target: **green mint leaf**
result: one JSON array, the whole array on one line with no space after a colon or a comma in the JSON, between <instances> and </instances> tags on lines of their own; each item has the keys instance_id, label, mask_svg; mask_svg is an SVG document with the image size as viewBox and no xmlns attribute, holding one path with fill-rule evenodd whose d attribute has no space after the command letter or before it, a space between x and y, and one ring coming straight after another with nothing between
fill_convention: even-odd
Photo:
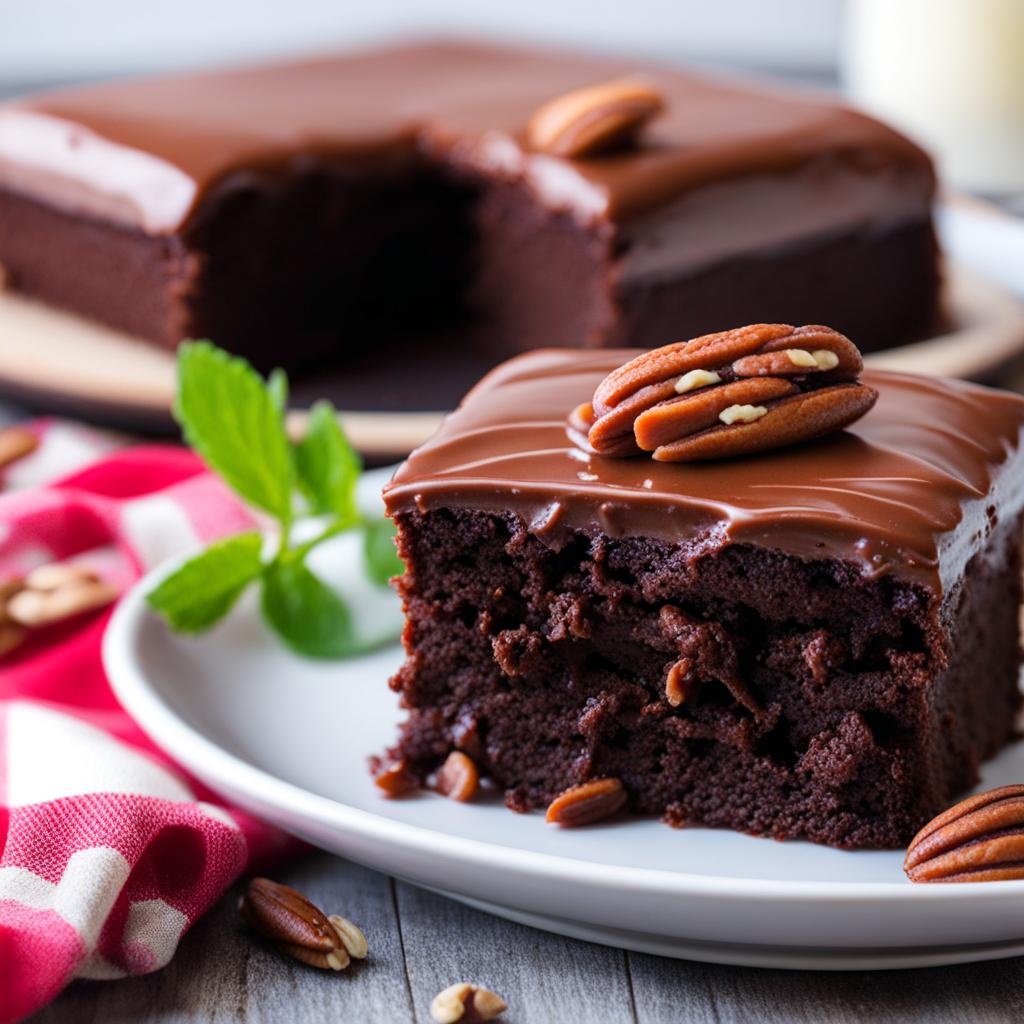
<instances>
[{"instance_id":1,"label":"green mint leaf","mask_svg":"<svg viewBox=\"0 0 1024 1024\"><path fill-rule=\"evenodd\" d=\"M396 530L392 519L380 519L368 522L364 525L363 544L364 559L367 573L372 581L382 586L386 586L391 578L404 572L404 564L398 556L394 542Z\"/></svg>"},{"instance_id":2,"label":"green mint leaf","mask_svg":"<svg viewBox=\"0 0 1024 1024\"><path fill-rule=\"evenodd\" d=\"M267 567L263 578L262 605L264 617L285 643L297 653L314 658L342 658L356 653L363 648L355 639L350 612L342 599L296 558L286 556Z\"/></svg>"},{"instance_id":3,"label":"green mint leaf","mask_svg":"<svg viewBox=\"0 0 1024 1024\"><path fill-rule=\"evenodd\" d=\"M290 521L293 479L293 469L289 444L284 428L282 411L275 398L281 394L280 383L270 388L245 360L233 357L206 342L188 342L178 348L178 390L175 413L189 445L245 500L283 521Z\"/></svg>"},{"instance_id":4,"label":"green mint leaf","mask_svg":"<svg viewBox=\"0 0 1024 1024\"><path fill-rule=\"evenodd\" d=\"M288 378L284 370L276 367L270 374L267 381L267 389L274 403L282 413L286 412L288 399Z\"/></svg>"},{"instance_id":5,"label":"green mint leaf","mask_svg":"<svg viewBox=\"0 0 1024 1024\"><path fill-rule=\"evenodd\" d=\"M181 632L198 633L212 626L228 612L247 585L259 576L262 569L261 557L262 539L258 533L252 532L234 536L213 544L200 554L187 561L146 596L148 603L169 622L173 629Z\"/></svg>"},{"instance_id":6,"label":"green mint leaf","mask_svg":"<svg viewBox=\"0 0 1024 1024\"><path fill-rule=\"evenodd\" d=\"M360 519L356 501L356 485L361 469L361 460L349 443L340 426L336 412L329 402L316 402L310 412L307 431L302 439L295 447L295 460L300 486L309 501L311 511L315 514L330 514L340 519L343 526L353 525Z\"/></svg>"}]
</instances>

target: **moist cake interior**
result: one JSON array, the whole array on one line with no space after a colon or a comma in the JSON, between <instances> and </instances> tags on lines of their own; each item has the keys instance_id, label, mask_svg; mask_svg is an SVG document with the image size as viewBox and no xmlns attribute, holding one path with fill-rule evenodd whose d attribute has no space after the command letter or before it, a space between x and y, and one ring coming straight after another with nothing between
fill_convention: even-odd
<instances>
[{"instance_id":1,"label":"moist cake interior","mask_svg":"<svg viewBox=\"0 0 1024 1024\"><path fill-rule=\"evenodd\" d=\"M644 538L609 539L591 531L573 531L554 548L535 537L518 515L440 509L399 514L403 558L415 571L404 583L411 657L392 683L410 712L395 752L425 778L453 748L463 749L504 790L508 805L518 812L542 808L562 790L586 778L621 778L634 811L661 814L670 825L698 823L849 848L901 846L928 819L978 780L980 764L1011 740L1020 699L1017 689L1022 520L1018 515L1004 523L937 614L925 588L886 577L866 581L856 565L835 561L810 562L742 544L716 552ZM686 658L699 680L678 709L664 702L664 681L671 664Z\"/></svg>"},{"instance_id":2,"label":"moist cake interior","mask_svg":"<svg viewBox=\"0 0 1024 1024\"><path fill-rule=\"evenodd\" d=\"M464 285L469 276L477 233L472 219L477 190L422 166L364 178L327 166L296 175L283 182L261 181L233 190L211 208L210 216L192 226L185 243L207 255L194 315L215 339L244 339L248 357L265 368L276 359L283 338L308 362L338 351L379 350L380 343L399 343L406 337L467 328L471 320Z\"/></svg>"}]
</instances>

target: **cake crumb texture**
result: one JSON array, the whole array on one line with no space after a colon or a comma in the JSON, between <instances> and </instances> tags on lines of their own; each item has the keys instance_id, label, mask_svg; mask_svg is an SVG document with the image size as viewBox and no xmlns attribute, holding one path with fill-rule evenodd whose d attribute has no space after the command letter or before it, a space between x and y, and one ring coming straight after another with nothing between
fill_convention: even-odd
<instances>
[{"instance_id":1,"label":"cake crumb texture","mask_svg":"<svg viewBox=\"0 0 1024 1024\"><path fill-rule=\"evenodd\" d=\"M514 513L458 508L398 512L400 551L409 568L399 586L406 605L408 660L391 682L409 713L394 752L424 777L468 736L480 773L493 779L514 811L539 810L570 785L605 776L622 779L632 812L659 814L670 826L715 825L780 839L803 838L843 848L904 846L921 825L979 779L979 765L1011 739L1018 704L1021 518L998 522L958 583L942 596L916 581L885 573L872 578L842 559L805 560L750 544L715 545L639 537L610 538L595 530L577 529L544 542ZM669 673L679 703L670 703L666 690Z\"/></svg>"}]
</instances>

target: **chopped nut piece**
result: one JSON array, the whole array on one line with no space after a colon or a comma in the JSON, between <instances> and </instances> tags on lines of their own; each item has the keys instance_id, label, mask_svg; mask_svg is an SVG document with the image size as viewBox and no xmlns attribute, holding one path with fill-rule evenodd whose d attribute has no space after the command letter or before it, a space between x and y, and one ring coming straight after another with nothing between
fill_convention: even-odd
<instances>
[{"instance_id":1,"label":"chopped nut piece","mask_svg":"<svg viewBox=\"0 0 1024 1024\"><path fill-rule=\"evenodd\" d=\"M382 768L376 775L374 779L375 784L387 798L397 798L416 791L419 787L419 781L404 759L389 764Z\"/></svg>"},{"instance_id":2,"label":"chopped nut piece","mask_svg":"<svg viewBox=\"0 0 1024 1024\"><path fill-rule=\"evenodd\" d=\"M466 754L460 751L452 751L436 776L435 787L441 794L460 802L467 802L475 795L479 782L479 774L475 764Z\"/></svg>"},{"instance_id":3,"label":"chopped nut piece","mask_svg":"<svg viewBox=\"0 0 1024 1024\"><path fill-rule=\"evenodd\" d=\"M839 357L836 353L829 350L820 349L822 350L815 350L812 354L818 369L826 371L834 369L838 367L840 362Z\"/></svg>"},{"instance_id":4,"label":"chopped nut piece","mask_svg":"<svg viewBox=\"0 0 1024 1024\"><path fill-rule=\"evenodd\" d=\"M430 1010L432 1019L439 1024L477 1024L495 1019L507 1009L507 1004L495 993L476 985L462 982L454 984L437 994L432 1001Z\"/></svg>"},{"instance_id":5,"label":"chopped nut piece","mask_svg":"<svg viewBox=\"0 0 1024 1024\"><path fill-rule=\"evenodd\" d=\"M614 814L626 803L627 795L620 780L613 778L604 778L583 783L567 789L552 801L546 812L546 821L564 827L576 827L593 823Z\"/></svg>"},{"instance_id":6,"label":"chopped nut piece","mask_svg":"<svg viewBox=\"0 0 1024 1024\"><path fill-rule=\"evenodd\" d=\"M668 671L666 679L666 699L671 706L676 707L682 704L686 698L685 680L692 667L691 659L683 658L673 664Z\"/></svg>"},{"instance_id":7,"label":"chopped nut piece","mask_svg":"<svg viewBox=\"0 0 1024 1024\"><path fill-rule=\"evenodd\" d=\"M484 759L484 745L481 737L479 723L472 715L465 714L452 726L452 738L457 749L462 751L475 762ZM495 599L502 598L501 587L495 594Z\"/></svg>"},{"instance_id":8,"label":"chopped nut piece","mask_svg":"<svg viewBox=\"0 0 1024 1024\"><path fill-rule=\"evenodd\" d=\"M722 378L718 373L701 369L690 371L680 377L674 385L674 389L677 393L682 394L704 387L720 383Z\"/></svg>"},{"instance_id":9,"label":"chopped nut piece","mask_svg":"<svg viewBox=\"0 0 1024 1024\"><path fill-rule=\"evenodd\" d=\"M354 923L340 915L330 915L328 919L337 933L349 956L356 959L365 959L368 954L368 944L362 931Z\"/></svg>"},{"instance_id":10,"label":"chopped nut piece","mask_svg":"<svg viewBox=\"0 0 1024 1024\"><path fill-rule=\"evenodd\" d=\"M757 406L746 404L741 405L737 404L728 407L719 413L719 418L725 425L731 425L737 422L748 423L753 422L767 414L768 410L766 406Z\"/></svg>"}]
</instances>

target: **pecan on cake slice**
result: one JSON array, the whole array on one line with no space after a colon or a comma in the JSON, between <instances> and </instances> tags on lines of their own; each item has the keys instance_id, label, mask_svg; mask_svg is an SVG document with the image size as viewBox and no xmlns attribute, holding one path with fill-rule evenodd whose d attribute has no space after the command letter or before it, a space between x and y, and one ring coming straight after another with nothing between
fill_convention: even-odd
<instances>
[{"instance_id":1,"label":"pecan on cake slice","mask_svg":"<svg viewBox=\"0 0 1024 1024\"><path fill-rule=\"evenodd\" d=\"M598 385L591 403L580 406L569 415L570 434L578 439L586 427L586 445L597 454L622 457L649 451L657 461L699 461L744 455L810 440L852 424L874 405L878 393L856 379L864 365L859 351L847 337L825 326L813 325L756 324L665 346L639 356L613 371Z\"/></svg>"}]
</instances>

